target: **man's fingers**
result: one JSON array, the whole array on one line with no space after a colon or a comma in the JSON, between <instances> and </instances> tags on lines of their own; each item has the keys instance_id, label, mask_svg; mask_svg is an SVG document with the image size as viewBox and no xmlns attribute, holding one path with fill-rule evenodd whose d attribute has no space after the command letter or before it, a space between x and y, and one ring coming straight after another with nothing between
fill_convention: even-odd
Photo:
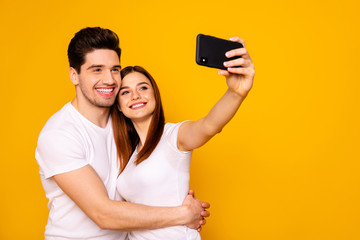
<instances>
[{"instance_id":1,"label":"man's fingers","mask_svg":"<svg viewBox=\"0 0 360 240\"><path fill-rule=\"evenodd\" d=\"M196 197L194 195L194 191L193 190L189 190L188 193L188 194L194 196L192 197Z\"/></svg>"},{"instance_id":2,"label":"man's fingers","mask_svg":"<svg viewBox=\"0 0 360 240\"><path fill-rule=\"evenodd\" d=\"M207 211L205 210L201 212L201 216L204 217L209 217L210 215L211 214Z\"/></svg>"},{"instance_id":3,"label":"man's fingers","mask_svg":"<svg viewBox=\"0 0 360 240\"><path fill-rule=\"evenodd\" d=\"M207 202L202 202L202 207L205 209L210 207L210 204Z\"/></svg>"},{"instance_id":4,"label":"man's fingers","mask_svg":"<svg viewBox=\"0 0 360 240\"><path fill-rule=\"evenodd\" d=\"M201 225L205 225L206 224L206 220L205 219L201 219L203 220L200 220L199 224Z\"/></svg>"}]
</instances>

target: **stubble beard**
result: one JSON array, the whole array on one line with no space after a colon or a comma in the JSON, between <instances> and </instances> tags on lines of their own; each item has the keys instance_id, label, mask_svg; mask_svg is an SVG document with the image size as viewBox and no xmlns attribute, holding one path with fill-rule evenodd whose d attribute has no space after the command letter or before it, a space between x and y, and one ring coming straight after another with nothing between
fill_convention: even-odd
<instances>
[{"instance_id":1,"label":"stubble beard","mask_svg":"<svg viewBox=\"0 0 360 240\"><path fill-rule=\"evenodd\" d=\"M111 107L114 103L115 101L115 97L113 97L109 99L98 99L100 100L95 99L95 97L92 98L86 89L80 84L80 89L82 93L82 94L86 99L88 102L97 107L103 108L107 108Z\"/></svg>"}]
</instances>

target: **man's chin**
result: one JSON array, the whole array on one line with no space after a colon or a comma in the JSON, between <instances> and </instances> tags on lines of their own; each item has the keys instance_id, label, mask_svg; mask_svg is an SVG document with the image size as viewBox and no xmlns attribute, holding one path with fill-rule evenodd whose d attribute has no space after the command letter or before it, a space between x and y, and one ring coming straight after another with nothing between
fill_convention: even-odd
<instances>
[{"instance_id":1,"label":"man's chin","mask_svg":"<svg viewBox=\"0 0 360 240\"><path fill-rule=\"evenodd\" d=\"M96 102L94 105L101 108L109 108L114 105L115 100L111 101L101 102Z\"/></svg>"}]
</instances>

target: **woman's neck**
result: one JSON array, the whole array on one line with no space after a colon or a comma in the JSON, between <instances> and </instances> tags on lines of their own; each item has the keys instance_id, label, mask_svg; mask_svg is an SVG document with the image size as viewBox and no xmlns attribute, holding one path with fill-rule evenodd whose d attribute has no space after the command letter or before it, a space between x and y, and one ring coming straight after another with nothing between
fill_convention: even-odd
<instances>
[{"instance_id":1,"label":"woman's neck","mask_svg":"<svg viewBox=\"0 0 360 240\"><path fill-rule=\"evenodd\" d=\"M140 151L144 145L144 144L146 140L149 129L151 123L151 119L153 118L149 118L149 119L141 121L132 121L133 124L135 128L140 139L139 142L138 147L138 151Z\"/></svg>"}]
</instances>

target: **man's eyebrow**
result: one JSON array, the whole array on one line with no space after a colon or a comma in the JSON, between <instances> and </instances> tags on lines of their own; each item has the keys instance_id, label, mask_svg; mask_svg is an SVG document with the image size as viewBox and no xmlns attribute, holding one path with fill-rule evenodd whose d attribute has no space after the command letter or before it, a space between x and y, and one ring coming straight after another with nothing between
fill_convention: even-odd
<instances>
[{"instance_id":1,"label":"man's eyebrow","mask_svg":"<svg viewBox=\"0 0 360 240\"><path fill-rule=\"evenodd\" d=\"M100 64L99 64L95 64L90 66L86 69L88 70L94 68L101 68L105 66ZM115 65L111 68L117 68L121 69L121 65Z\"/></svg>"},{"instance_id":2,"label":"man's eyebrow","mask_svg":"<svg viewBox=\"0 0 360 240\"><path fill-rule=\"evenodd\" d=\"M105 66L103 65L92 65L88 67L87 70L94 68L101 68Z\"/></svg>"}]
</instances>

